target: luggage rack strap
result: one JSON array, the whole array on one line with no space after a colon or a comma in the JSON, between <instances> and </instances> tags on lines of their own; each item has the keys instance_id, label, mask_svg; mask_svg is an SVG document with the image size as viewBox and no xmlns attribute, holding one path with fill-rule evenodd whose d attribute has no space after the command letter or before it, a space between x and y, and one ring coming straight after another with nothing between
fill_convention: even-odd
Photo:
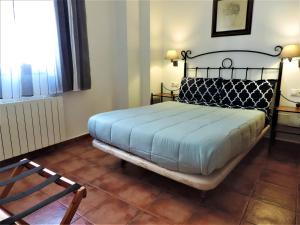
<instances>
[{"instance_id":1,"label":"luggage rack strap","mask_svg":"<svg viewBox=\"0 0 300 225\"><path fill-rule=\"evenodd\" d=\"M0 200L0 205L6 204L10 202L18 200L25 197L42 189L52 183L58 180L61 176L57 174L50 177L44 181L37 185L27 190L28 191L21 192L17 194L1 199Z\"/></svg>"},{"instance_id":2,"label":"luggage rack strap","mask_svg":"<svg viewBox=\"0 0 300 225\"><path fill-rule=\"evenodd\" d=\"M0 173L5 172L8 170L24 165L30 162L30 160L26 159L22 159L24 160L21 160L18 162L11 164L7 166L3 167L0 168Z\"/></svg>"},{"instance_id":3,"label":"luggage rack strap","mask_svg":"<svg viewBox=\"0 0 300 225\"><path fill-rule=\"evenodd\" d=\"M1 221L0 220L0 224L13 224L17 221L40 209L41 208L51 203L68 194L77 190L82 186L76 183L66 189L52 196L30 208L19 213Z\"/></svg>"},{"instance_id":4,"label":"luggage rack strap","mask_svg":"<svg viewBox=\"0 0 300 225\"><path fill-rule=\"evenodd\" d=\"M19 180L31 175L40 171L44 169L43 167L39 166L34 168L33 168L22 173L18 175L3 181L0 181L0 186L5 186L11 183L13 183Z\"/></svg>"}]
</instances>

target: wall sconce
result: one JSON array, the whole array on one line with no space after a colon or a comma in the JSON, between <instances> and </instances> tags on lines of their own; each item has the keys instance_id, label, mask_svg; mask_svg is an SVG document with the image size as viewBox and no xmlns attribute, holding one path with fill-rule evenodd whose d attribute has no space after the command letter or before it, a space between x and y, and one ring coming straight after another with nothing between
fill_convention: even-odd
<instances>
[{"instance_id":1,"label":"wall sconce","mask_svg":"<svg viewBox=\"0 0 300 225\"><path fill-rule=\"evenodd\" d=\"M166 59L171 60L171 61L173 64L173 66L178 66L178 63L179 55L176 50L168 50L166 54L165 60Z\"/></svg>"},{"instance_id":2,"label":"wall sconce","mask_svg":"<svg viewBox=\"0 0 300 225\"><path fill-rule=\"evenodd\" d=\"M295 44L291 44L284 47L280 55L281 58L284 59L286 58L291 62L293 58L298 58L298 65L300 69L300 45ZM294 103L296 103L296 107L299 108L300 108L300 102L298 102L291 100L283 95L282 93L281 96L288 101ZM281 63L283 67L283 62L281 59Z\"/></svg>"},{"instance_id":3,"label":"wall sconce","mask_svg":"<svg viewBox=\"0 0 300 225\"><path fill-rule=\"evenodd\" d=\"M294 58L300 57L300 45L294 44L290 44L292 45L288 45L284 47L281 53L280 57L282 58L286 58L291 62L293 57ZM298 63L299 69L300 67L300 60L299 58Z\"/></svg>"}]
</instances>

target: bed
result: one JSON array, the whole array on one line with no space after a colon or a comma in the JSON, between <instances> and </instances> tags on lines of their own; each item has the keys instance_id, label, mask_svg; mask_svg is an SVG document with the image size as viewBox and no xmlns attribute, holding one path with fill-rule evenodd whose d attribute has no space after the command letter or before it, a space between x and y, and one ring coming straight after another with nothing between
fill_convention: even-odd
<instances>
[{"instance_id":1,"label":"bed","mask_svg":"<svg viewBox=\"0 0 300 225\"><path fill-rule=\"evenodd\" d=\"M182 51L184 63L184 77L181 83L179 98L177 102L167 102L146 106L97 114L90 118L88 124L89 132L94 139L93 144L96 148L113 155L119 158L200 190L206 191L213 189L224 180L227 175L266 133L272 124L272 118L271 101L276 105L280 85L282 61L278 67L241 67L233 68L231 58L225 58L222 62L222 67L188 67L187 61L196 58L206 55L228 52L235 52L259 54L271 57L276 57L280 54L281 48L276 46L276 49L280 53L272 54L255 51L237 50L217 51L191 56L191 51ZM249 70L261 70L261 78L257 81L247 80ZM267 80L263 79L264 72L268 70L277 71L279 80ZM245 79L233 79L234 70L245 70ZM231 79L224 80L221 73L226 70L231 71ZM198 70L205 70L207 78L197 78ZM209 71L218 70L219 77L209 78ZM194 78L188 76L190 70L194 70ZM230 90L225 89L230 86ZM225 65L226 61L230 63Z\"/></svg>"}]
</instances>

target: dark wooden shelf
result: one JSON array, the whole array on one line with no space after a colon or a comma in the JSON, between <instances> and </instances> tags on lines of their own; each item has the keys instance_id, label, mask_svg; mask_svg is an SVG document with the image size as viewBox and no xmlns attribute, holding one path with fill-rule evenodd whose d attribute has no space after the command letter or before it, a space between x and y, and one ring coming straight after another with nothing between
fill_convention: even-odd
<instances>
[{"instance_id":1,"label":"dark wooden shelf","mask_svg":"<svg viewBox=\"0 0 300 225\"><path fill-rule=\"evenodd\" d=\"M170 97L168 98L178 97L178 94L163 93L155 93L157 94L152 94L153 96L158 97Z\"/></svg>"},{"instance_id":2,"label":"dark wooden shelf","mask_svg":"<svg viewBox=\"0 0 300 225\"><path fill-rule=\"evenodd\" d=\"M277 110L281 112L287 112L296 113L300 113L300 108L287 106L280 106L276 108L278 109Z\"/></svg>"}]
</instances>

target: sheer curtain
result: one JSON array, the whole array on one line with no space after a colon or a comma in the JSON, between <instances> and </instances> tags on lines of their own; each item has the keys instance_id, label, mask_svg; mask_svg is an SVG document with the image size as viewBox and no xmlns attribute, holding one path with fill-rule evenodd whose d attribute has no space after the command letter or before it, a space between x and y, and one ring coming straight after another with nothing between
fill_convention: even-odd
<instances>
[{"instance_id":1,"label":"sheer curtain","mask_svg":"<svg viewBox=\"0 0 300 225\"><path fill-rule=\"evenodd\" d=\"M43 96L54 95L62 92L61 74L57 26L56 21L54 3L52 0L42 1L14 1L10 0L8 1L0 1L0 55L0 98L5 99L15 99L32 96Z\"/></svg>"}]
</instances>

